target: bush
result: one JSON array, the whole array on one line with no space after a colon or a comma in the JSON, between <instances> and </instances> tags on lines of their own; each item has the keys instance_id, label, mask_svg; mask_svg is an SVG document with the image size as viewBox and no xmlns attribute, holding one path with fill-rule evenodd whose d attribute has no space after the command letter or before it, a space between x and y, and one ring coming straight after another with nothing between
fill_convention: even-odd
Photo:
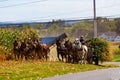
<instances>
[{"instance_id":1,"label":"bush","mask_svg":"<svg viewBox=\"0 0 120 80\"><path fill-rule=\"evenodd\" d=\"M120 56L120 50L119 46L120 42L111 42L111 49L113 54L119 54Z\"/></svg>"},{"instance_id":2,"label":"bush","mask_svg":"<svg viewBox=\"0 0 120 80\"><path fill-rule=\"evenodd\" d=\"M110 50L110 43L106 40L98 38L93 38L91 39L86 41L88 47L94 50L94 52L96 52L99 58L105 61L111 61L113 58L113 56Z\"/></svg>"},{"instance_id":3,"label":"bush","mask_svg":"<svg viewBox=\"0 0 120 80\"><path fill-rule=\"evenodd\" d=\"M120 56L120 49L114 49L113 54L119 54Z\"/></svg>"}]
</instances>

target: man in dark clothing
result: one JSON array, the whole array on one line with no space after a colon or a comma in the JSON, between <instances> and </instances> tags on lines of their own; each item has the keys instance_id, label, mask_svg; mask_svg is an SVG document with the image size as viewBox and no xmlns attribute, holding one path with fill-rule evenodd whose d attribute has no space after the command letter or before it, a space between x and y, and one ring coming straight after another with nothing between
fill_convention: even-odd
<instances>
[{"instance_id":1,"label":"man in dark clothing","mask_svg":"<svg viewBox=\"0 0 120 80\"><path fill-rule=\"evenodd\" d=\"M84 45L85 42L84 37L85 36L81 36L80 39L81 44Z\"/></svg>"}]
</instances>

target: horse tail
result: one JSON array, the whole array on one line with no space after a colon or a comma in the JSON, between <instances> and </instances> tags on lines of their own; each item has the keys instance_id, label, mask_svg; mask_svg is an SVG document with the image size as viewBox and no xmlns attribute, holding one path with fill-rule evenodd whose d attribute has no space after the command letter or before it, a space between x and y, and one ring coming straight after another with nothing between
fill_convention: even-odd
<instances>
[{"instance_id":1,"label":"horse tail","mask_svg":"<svg viewBox=\"0 0 120 80\"><path fill-rule=\"evenodd\" d=\"M85 52L88 52L88 49L86 45L83 45L83 48Z\"/></svg>"}]
</instances>

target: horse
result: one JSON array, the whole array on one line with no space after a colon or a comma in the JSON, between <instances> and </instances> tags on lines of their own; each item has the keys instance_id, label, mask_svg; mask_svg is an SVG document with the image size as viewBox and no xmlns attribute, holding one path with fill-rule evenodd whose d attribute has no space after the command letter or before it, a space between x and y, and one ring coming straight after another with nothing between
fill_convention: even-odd
<instances>
[{"instance_id":1,"label":"horse","mask_svg":"<svg viewBox=\"0 0 120 80\"><path fill-rule=\"evenodd\" d=\"M39 43L36 43L33 41L29 39L26 44L27 45L25 49L26 54L27 58L35 59L37 56L36 49L36 45Z\"/></svg>"},{"instance_id":2,"label":"horse","mask_svg":"<svg viewBox=\"0 0 120 80\"><path fill-rule=\"evenodd\" d=\"M38 59L43 59L44 57L42 56L44 56L43 52L43 48L40 41L38 41L35 48L35 52L36 54Z\"/></svg>"},{"instance_id":3,"label":"horse","mask_svg":"<svg viewBox=\"0 0 120 80\"><path fill-rule=\"evenodd\" d=\"M70 63L74 61L73 58L74 60L74 54L75 50L73 46L73 44L70 40L66 40L64 46L65 44L66 49L67 47L68 54L67 58L67 62Z\"/></svg>"},{"instance_id":4,"label":"horse","mask_svg":"<svg viewBox=\"0 0 120 80\"><path fill-rule=\"evenodd\" d=\"M26 46L28 46L25 41L22 41L20 48L20 52L22 60L25 56L25 60L29 59L28 58L27 53L29 48Z\"/></svg>"},{"instance_id":5,"label":"horse","mask_svg":"<svg viewBox=\"0 0 120 80\"><path fill-rule=\"evenodd\" d=\"M40 46L39 42L36 41L29 38L27 42L25 42L25 41L21 43L21 54L25 57L26 61L28 59L35 59L39 58L40 59L41 54L39 53L43 51L39 51L41 50L41 46Z\"/></svg>"},{"instance_id":6,"label":"horse","mask_svg":"<svg viewBox=\"0 0 120 80\"><path fill-rule=\"evenodd\" d=\"M42 53L41 57L44 59L45 57L46 61L47 61L49 57L50 49L46 44L42 43L40 44L41 48L41 52L42 50L41 55Z\"/></svg>"},{"instance_id":7,"label":"horse","mask_svg":"<svg viewBox=\"0 0 120 80\"><path fill-rule=\"evenodd\" d=\"M59 61L64 61L64 59L67 61L68 50L67 49L64 45L63 43L62 45L62 42L59 38L56 42L57 48L57 56L59 60ZM61 55L62 60L60 58Z\"/></svg>"},{"instance_id":8,"label":"horse","mask_svg":"<svg viewBox=\"0 0 120 80\"><path fill-rule=\"evenodd\" d=\"M82 45L81 42L75 43L74 41L73 46L75 51L73 52L75 52L74 57L74 61L76 61L78 63L80 60L80 64L85 64L86 62L87 57L88 49L86 45Z\"/></svg>"},{"instance_id":9,"label":"horse","mask_svg":"<svg viewBox=\"0 0 120 80\"><path fill-rule=\"evenodd\" d=\"M19 40L15 40L13 44L13 51L15 59L19 59L20 57L20 46L21 46L18 41Z\"/></svg>"}]
</instances>

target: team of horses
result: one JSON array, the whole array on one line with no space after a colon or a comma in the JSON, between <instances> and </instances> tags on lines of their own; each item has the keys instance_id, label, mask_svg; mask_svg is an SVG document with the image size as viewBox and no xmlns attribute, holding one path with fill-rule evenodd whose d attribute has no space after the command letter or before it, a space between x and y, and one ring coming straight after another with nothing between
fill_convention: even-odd
<instances>
[{"instance_id":1,"label":"team of horses","mask_svg":"<svg viewBox=\"0 0 120 80\"><path fill-rule=\"evenodd\" d=\"M43 43L37 38L27 38L29 39L20 42L20 41L16 39L14 42L14 46L13 49L14 57L16 60L23 59L21 60L26 59L24 60L33 59L39 59L44 60L44 58L47 62L47 58L48 60L50 53L49 55L50 51L50 47ZM57 42L55 42L57 46L57 56L60 61L65 61L69 63L75 63L86 64L86 62L91 63L92 61L92 57L93 53L92 55L93 52L89 50L87 46L85 45L83 45L80 43L76 45L75 43L70 41L71 40L66 40L64 43L60 41L60 39L59 39L57 40L55 41Z\"/></svg>"},{"instance_id":2,"label":"team of horses","mask_svg":"<svg viewBox=\"0 0 120 80\"><path fill-rule=\"evenodd\" d=\"M92 50L85 45L80 44L82 43L76 44L75 43L70 41L71 40L66 40L63 44L59 39L57 43L56 42L57 46L57 56L60 61L65 61L69 63L78 63L82 64L91 63L93 62L93 54Z\"/></svg>"},{"instance_id":3,"label":"team of horses","mask_svg":"<svg viewBox=\"0 0 120 80\"><path fill-rule=\"evenodd\" d=\"M33 39L29 38L20 42L17 38L14 42L13 45L14 45L13 49L14 53L13 51L14 55L14 57L16 60L23 59L27 60L30 59L46 59L47 60L49 56L50 49L49 48L46 44L44 44L37 39L39 38L31 38Z\"/></svg>"}]
</instances>

